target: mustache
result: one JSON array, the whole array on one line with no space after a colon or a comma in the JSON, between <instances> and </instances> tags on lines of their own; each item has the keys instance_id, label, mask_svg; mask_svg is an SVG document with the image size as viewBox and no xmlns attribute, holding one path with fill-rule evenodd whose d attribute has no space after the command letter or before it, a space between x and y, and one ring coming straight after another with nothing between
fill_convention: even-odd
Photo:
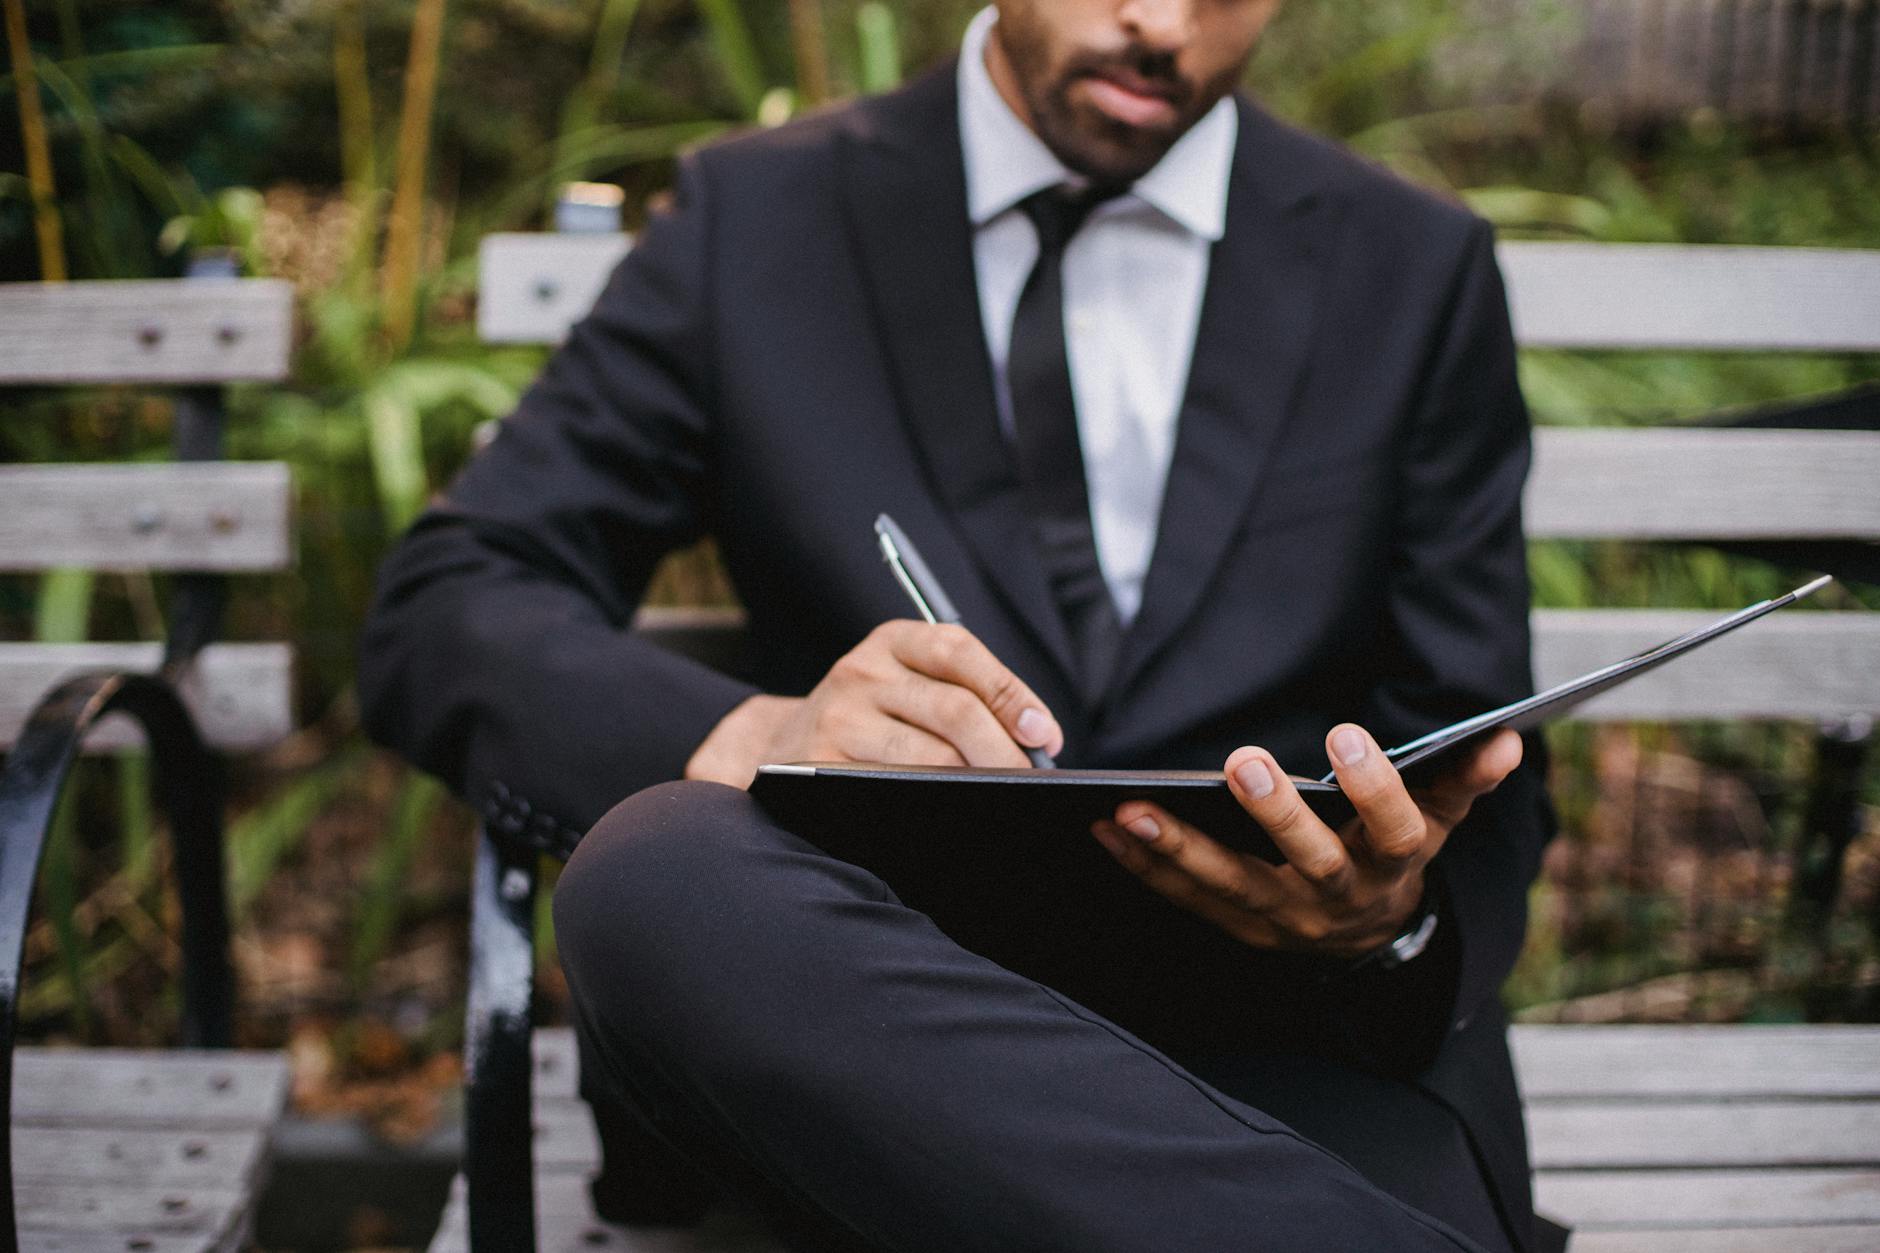
<instances>
[{"instance_id":1,"label":"mustache","mask_svg":"<svg viewBox=\"0 0 1880 1253\"><path fill-rule=\"evenodd\" d=\"M1173 53L1132 44L1116 51L1085 51L1074 55L1066 65L1065 81L1081 76L1107 78L1138 92L1162 97L1179 106L1185 106L1195 95L1197 87L1180 73Z\"/></svg>"}]
</instances>

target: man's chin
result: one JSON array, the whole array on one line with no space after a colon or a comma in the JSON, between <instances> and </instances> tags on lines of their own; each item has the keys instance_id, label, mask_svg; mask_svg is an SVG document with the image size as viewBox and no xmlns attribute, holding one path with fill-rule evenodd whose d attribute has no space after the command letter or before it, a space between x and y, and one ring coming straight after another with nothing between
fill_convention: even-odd
<instances>
[{"instance_id":1,"label":"man's chin","mask_svg":"<svg viewBox=\"0 0 1880 1253\"><path fill-rule=\"evenodd\" d=\"M1149 129L1127 125L1094 111L1086 113L1080 110L1071 125L1053 127L1041 137L1065 166L1096 183L1118 185L1132 183L1156 165L1183 133L1185 126Z\"/></svg>"}]
</instances>

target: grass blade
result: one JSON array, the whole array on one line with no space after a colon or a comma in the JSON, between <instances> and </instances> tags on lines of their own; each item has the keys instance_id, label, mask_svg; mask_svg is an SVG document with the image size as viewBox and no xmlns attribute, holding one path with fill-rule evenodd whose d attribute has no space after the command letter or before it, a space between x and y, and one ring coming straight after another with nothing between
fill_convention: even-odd
<instances>
[{"instance_id":1,"label":"grass blade","mask_svg":"<svg viewBox=\"0 0 1880 1253\"><path fill-rule=\"evenodd\" d=\"M121 832L121 863L128 881L140 887L149 881L154 869L154 824L151 797L150 761L146 751L133 750L120 753L113 762L118 794L118 813Z\"/></svg>"},{"instance_id":2,"label":"grass blade","mask_svg":"<svg viewBox=\"0 0 1880 1253\"><path fill-rule=\"evenodd\" d=\"M748 117L755 117L766 93L767 86L753 37L736 0L698 0L698 5L709 27L720 68L736 99L741 112Z\"/></svg>"},{"instance_id":3,"label":"grass blade","mask_svg":"<svg viewBox=\"0 0 1880 1253\"><path fill-rule=\"evenodd\" d=\"M373 858L355 916L349 968L354 988L361 988L372 966L382 957L398 921L403 902L402 889L414 857L445 795L443 787L429 776L408 770L391 806L384 836Z\"/></svg>"},{"instance_id":4,"label":"grass blade","mask_svg":"<svg viewBox=\"0 0 1880 1253\"><path fill-rule=\"evenodd\" d=\"M417 517L427 497L427 481L423 459L420 417L415 407L381 388L376 388L363 398L368 426L370 456L374 477L389 533L400 533Z\"/></svg>"},{"instance_id":5,"label":"grass blade","mask_svg":"<svg viewBox=\"0 0 1880 1253\"><path fill-rule=\"evenodd\" d=\"M38 643L77 643L86 640L95 579L94 572L86 568L60 567L47 572L41 582L35 612L34 638Z\"/></svg>"},{"instance_id":6,"label":"grass blade","mask_svg":"<svg viewBox=\"0 0 1880 1253\"><path fill-rule=\"evenodd\" d=\"M59 967L70 989L75 1031L81 1038L90 1036L91 1019L83 942L76 923L78 896L76 808L75 787L68 785L59 799L43 854L41 881L42 910L53 928Z\"/></svg>"},{"instance_id":7,"label":"grass blade","mask_svg":"<svg viewBox=\"0 0 1880 1253\"><path fill-rule=\"evenodd\" d=\"M356 746L338 754L286 785L266 803L244 814L229 826L227 837L228 882L232 917L239 920L255 902L278 866L302 840L310 823L327 807L355 773L363 752Z\"/></svg>"},{"instance_id":8,"label":"grass blade","mask_svg":"<svg viewBox=\"0 0 1880 1253\"><path fill-rule=\"evenodd\" d=\"M42 279L51 283L67 279L62 228L58 207L45 120L26 25L22 0L0 0L3 5L9 53L29 181L33 189L35 226Z\"/></svg>"}]
</instances>

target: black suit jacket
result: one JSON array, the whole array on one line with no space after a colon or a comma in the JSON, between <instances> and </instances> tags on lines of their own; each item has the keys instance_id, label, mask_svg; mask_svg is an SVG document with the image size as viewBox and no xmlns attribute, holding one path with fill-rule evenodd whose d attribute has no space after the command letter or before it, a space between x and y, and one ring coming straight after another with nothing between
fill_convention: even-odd
<instances>
[{"instance_id":1,"label":"black suit jacket","mask_svg":"<svg viewBox=\"0 0 1880 1253\"><path fill-rule=\"evenodd\" d=\"M972 629L1052 706L1067 733L1063 764L1216 768L1237 744L1261 742L1295 773L1321 773L1326 729L1351 718L1390 743L1528 692L1528 593L1518 506L1530 445L1505 303L1486 224L1242 103L1224 236L1214 249L1153 562L1114 680L1098 708L1083 707L997 415L975 287L951 67L900 92L706 149L681 163L674 211L655 220L511 419L386 563L361 662L361 694L372 733L445 779L493 818L570 839L627 793L674 776L715 722L753 691L803 692L878 622L908 613L873 544L871 519L888 510L914 537ZM1460 1112L1517 1234L1526 1224L1526 1156L1496 994L1523 940L1525 897L1550 826L1534 770L1526 767L1459 827L1435 864L1447 915L1444 954L1411 979L1338 980L1317 963L1241 948L1152 896L1086 847L1051 870L1060 889L1045 914L1084 960L1040 952L1043 974L1169 1047L1319 1049L1408 1076ZM630 635L629 619L661 554L712 533L750 617L753 687Z\"/></svg>"}]
</instances>

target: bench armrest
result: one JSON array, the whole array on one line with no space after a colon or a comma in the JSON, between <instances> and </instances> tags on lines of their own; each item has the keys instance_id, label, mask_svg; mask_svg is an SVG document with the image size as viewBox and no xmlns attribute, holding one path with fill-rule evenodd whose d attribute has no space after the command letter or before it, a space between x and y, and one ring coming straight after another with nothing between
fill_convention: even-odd
<instances>
[{"instance_id":1,"label":"bench armrest","mask_svg":"<svg viewBox=\"0 0 1880 1253\"><path fill-rule=\"evenodd\" d=\"M108 714L125 713L140 722L155 759L156 793L170 820L182 916L184 967L182 1030L185 1045L227 1048L232 1042L232 981L222 859L222 782L219 762L205 746L185 706L167 680L147 674L96 671L65 679L38 703L0 772L0 1131L11 1126L11 1076L23 948L38 870L58 799L87 732ZM10 1135L0 1134L0 1240L13 1233L14 1223Z\"/></svg>"}]
</instances>

